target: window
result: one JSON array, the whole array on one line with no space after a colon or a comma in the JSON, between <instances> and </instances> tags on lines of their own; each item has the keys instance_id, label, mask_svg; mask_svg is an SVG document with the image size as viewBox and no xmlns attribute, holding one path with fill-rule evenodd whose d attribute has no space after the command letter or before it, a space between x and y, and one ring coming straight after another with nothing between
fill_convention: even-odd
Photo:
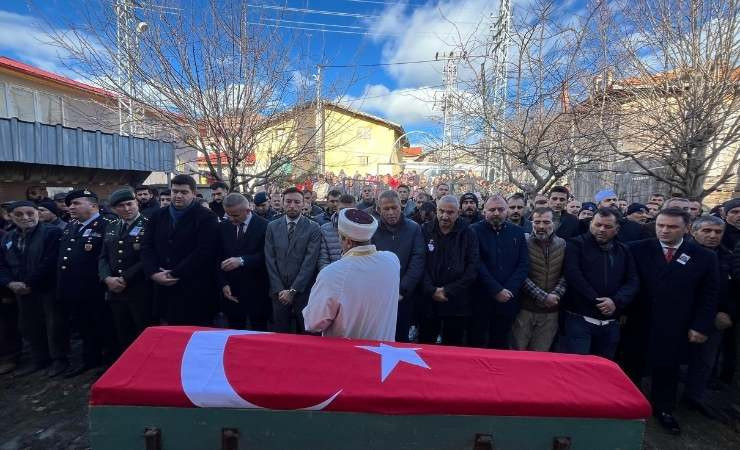
<instances>
[{"instance_id":1,"label":"window","mask_svg":"<svg viewBox=\"0 0 740 450\"><path fill-rule=\"evenodd\" d=\"M370 127L359 127L356 132L356 137L360 138L361 139L371 139L371 131Z\"/></svg>"},{"instance_id":2,"label":"window","mask_svg":"<svg viewBox=\"0 0 740 450\"><path fill-rule=\"evenodd\" d=\"M51 125L62 124L62 112L61 97L41 92L37 92L37 96L39 109L39 121Z\"/></svg>"},{"instance_id":3,"label":"window","mask_svg":"<svg viewBox=\"0 0 740 450\"><path fill-rule=\"evenodd\" d=\"M31 121L35 121L36 119L34 100L34 92L18 87L11 87L9 92L10 96L9 100L9 117L16 117L22 120Z\"/></svg>"}]
</instances>

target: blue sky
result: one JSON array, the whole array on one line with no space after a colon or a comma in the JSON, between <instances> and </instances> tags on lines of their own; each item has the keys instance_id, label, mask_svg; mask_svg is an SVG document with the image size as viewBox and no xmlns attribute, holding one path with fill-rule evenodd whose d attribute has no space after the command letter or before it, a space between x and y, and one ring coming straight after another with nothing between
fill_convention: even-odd
<instances>
[{"instance_id":1,"label":"blue sky","mask_svg":"<svg viewBox=\"0 0 740 450\"><path fill-rule=\"evenodd\" d=\"M437 135L439 126L432 117L441 115L434 102L440 96L442 81L442 62L414 63L409 62L434 59L436 52L452 50L457 35L467 38L473 36L481 37L488 33L489 14L498 12L498 0L408 0L400 2L389 0L250 0L255 13L262 12L269 22L302 35L302 41L311 55L310 65L323 61L330 65L349 65L354 67L326 68L326 80L356 78L356 82L342 92L355 108L367 111L399 123L408 130L423 130ZM46 44L42 28L36 23L42 16L52 21L62 13L74 21L75 7L82 0L33 0L29 6L28 0L3 0L0 4L0 54L53 71L64 72L57 56L57 49ZM274 8L275 4L294 9L280 12ZM564 6L569 8L579 1L565 1ZM279 15L283 17L281 23L273 20ZM160 4L173 4L168 0L161 0Z\"/></svg>"}]
</instances>

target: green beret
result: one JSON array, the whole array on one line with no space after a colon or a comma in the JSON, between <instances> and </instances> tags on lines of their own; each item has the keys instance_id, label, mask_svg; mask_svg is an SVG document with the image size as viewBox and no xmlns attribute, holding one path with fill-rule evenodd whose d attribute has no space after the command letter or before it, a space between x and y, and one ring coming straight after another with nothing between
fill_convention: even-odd
<instances>
[{"instance_id":1,"label":"green beret","mask_svg":"<svg viewBox=\"0 0 740 450\"><path fill-rule=\"evenodd\" d=\"M109 201L109 206L113 207L122 202L136 199L135 198L135 194L128 188L124 188L115 191L111 195Z\"/></svg>"}]
</instances>

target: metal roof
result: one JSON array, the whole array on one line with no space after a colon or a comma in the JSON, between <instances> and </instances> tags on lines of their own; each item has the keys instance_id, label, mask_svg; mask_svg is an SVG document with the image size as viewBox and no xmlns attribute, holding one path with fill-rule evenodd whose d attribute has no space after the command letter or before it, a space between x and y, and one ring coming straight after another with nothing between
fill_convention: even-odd
<instances>
[{"instance_id":1,"label":"metal roof","mask_svg":"<svg viewBox=\"0 0 740 450\"><path fill-rule=\"evenodd\" d=\"M174 171L174 145L170 142L125 136L114 134L46 124L22 121L15 118L0 118L0 161L117 170L170 172Z\"/></svg>"}]
</instances>

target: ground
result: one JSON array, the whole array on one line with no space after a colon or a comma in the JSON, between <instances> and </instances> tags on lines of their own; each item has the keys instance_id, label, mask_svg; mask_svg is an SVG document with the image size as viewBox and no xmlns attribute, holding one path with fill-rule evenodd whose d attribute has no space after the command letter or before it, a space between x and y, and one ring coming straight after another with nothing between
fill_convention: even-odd
<instances>
[{"instance_id":1,"label":"ground","mask_svg":"<svg viewBox=\"0 0 740 450\"><path fill-rule=\"evenodd\" d=\"M41 373L19 378L9 375L0 375L0 450L33 449L51 450L56 449L89 449L87 433L88 428L87 407L90 386L101 373L92 371L72 379L56 378L48 381ZM710 450L740 448L740 390L734 388L726 390L711 392L712 400L727 416L724 422L713 421L705 418L699 414L682 408L675 413L683 428L683 434L677 437L667 434L652 419L648 424L645 442L645 449L667 450L672 449L705 449Z\"/></svg>"}]
</instances>

